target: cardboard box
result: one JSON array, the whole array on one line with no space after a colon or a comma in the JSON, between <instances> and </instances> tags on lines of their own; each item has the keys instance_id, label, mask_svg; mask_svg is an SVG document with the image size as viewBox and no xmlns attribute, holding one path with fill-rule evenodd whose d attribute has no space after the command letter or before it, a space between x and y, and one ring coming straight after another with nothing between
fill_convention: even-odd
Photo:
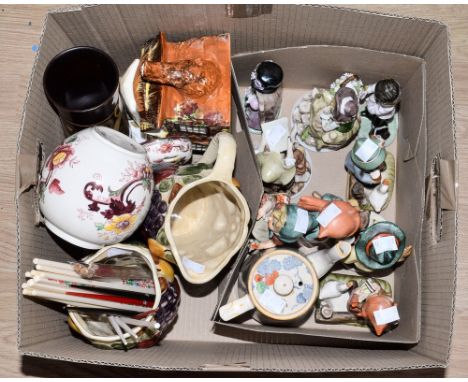
<instances>
[{"instance_id":1,"label":"cardboard box","mask_svg":"<svg viewBox=\"0 0 468 382\"><path fill-rule=\"evenodd\" d=\"M383 370L446 367L448 358L452 329L456 269L457 203L454 186L457 175L449 40L447 26L434 21L392 16L322 6L190 5L117 6L105 5L94 7L78 7L48 14L28 92L18 146L17 207L18 239L18 347L21 354L68 361L163 370L188 370L304 372ZM173 41L210 34L231 33L233 55L276 49L280 55L289 47L311 46L311 51L328 51L324 56L336 59L320 61L318 54L310 54L310 64L321 64L320 72L310 65L308 84L294 83L285 85L298 89L329 83L328 75L354 70L362 75L367 82L379 78L383 70L404 82L404 94L399 137L395 218L417 246L415 256L397 271L401 282L396 293L410 312L409 322L401 322L401 331L393 334L376 349L350 349L369 346L369 338L362 334L346 333L321 336L288 335L290 344L277 344L286 340L266 332L210 323L212 311L227 299L244 252L216 280L220 287L214 283L199 289L185 285L178 317L173 329L157 347L126 352L100 350L71 335L62 310L53 304L37 303L21 296L20 285L35 256L65 261L74 255L69 246L53 238L44 228L36 225L34 181L38 154L47 155L63 139L59 121L47 102L42 89L42 75L49 60L60 51L75 45L93 45L110 53L122 72L138 54L141 43L164 30ZM238 155L237 174L254 212L259 185L257 173L249 183L245 169L252 171L250 143L239 125L234 127L240 150L250 155ZM291 65L304 73L308 61L295 60ZM367 60L360 60L356 52L365 56ZM327 346L309 346L313 343Z\"/></svg>"}]
</instances>

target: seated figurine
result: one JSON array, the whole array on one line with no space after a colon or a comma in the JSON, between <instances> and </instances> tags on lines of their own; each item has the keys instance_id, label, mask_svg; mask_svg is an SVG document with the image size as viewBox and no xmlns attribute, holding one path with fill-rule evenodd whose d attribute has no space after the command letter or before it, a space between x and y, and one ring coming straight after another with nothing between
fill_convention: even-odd
<instances>
[{"instance_id":1,"label":"seated figurine","mask_svg":"<svg viewBox=\"0 0 468 382\"><path fill-rule=\"evenodd\" d=\"M355 137L359 130L360 125L359 106L358 94L360 94L362 87L362 83L357 76L350 73L346 73L333 83L330 89L323 89L315 88L308 94L301 99L293 110L292 119L299 139L309 148L317 151L326 150L337 150L347 145Z\"/></svg>"}]
</instances>

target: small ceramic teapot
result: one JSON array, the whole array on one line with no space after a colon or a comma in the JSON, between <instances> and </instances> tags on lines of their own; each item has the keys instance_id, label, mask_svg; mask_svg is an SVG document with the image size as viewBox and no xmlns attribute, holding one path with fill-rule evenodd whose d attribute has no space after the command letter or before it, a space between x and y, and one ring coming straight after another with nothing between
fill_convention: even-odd
<instances>
[{"instance_id":1,"label":"small ceramic teapot","mask_svg":"<svg viewBox=\"0 0 468 382\"><path fill-rule=\"evenodd\" d=\"M68 324L75 331L84 337L93 345L102 349L116 349L127 350L133 348L146 348L157 344L175 319L180 301L180 288L171 266L163 260L158 259L154 261L147 249L139 246L120 244L103 248L94 255L81 259L85 264L100 263L133 266L143 266L148 267L152 275L152 280L126 280L129 285L148 287L154 285L155 293L153 306L145 313L140 313L128 318L135 321L135 325L130 331L134 334L125 333L120 338L113 329L109 319L110 314L101 311L85 310L68 306ZM137 325L139 320L142 325Z\"/></svg>"},{"instance_id":2,"label":"small ceramic teapot","mask_svg":"<svg viewBox=\"0 0 468 382\"><path fill-rule=\"evenodd\" d=\"M158 234L159 247L155 252L167 258L167 251L170 251L184 278L191 283L198 284L206 283L215 277L244 244L247 237L250 213L246 200L237 188L233 185L232 177L236 155L236 142L230 133L222 132L214 137L204 155L196 165L209 168L213 162L216 162L212 169L208 171L198 178L180 187L178 191L172 195L167 208L163 228Z\"/></svg>"},{"instance_id":3,"label":"small ceramic teapot","mask_svg":"<svg viewBox=\"0 0 468 382\"><path fill-rule=\"evenodd\" d=\"M112 129L100 126L83 130L69 137L49 155L42 169L38 189L40 209L43 215L46 227L56 235L73 244L88 249L95 249L123 241L132 234L143 220L150 206L150 200L153 187L153 173L148 160L145 149L127 136Z\"/></svg>"},{"instance_id":4,"label":"small ceramic teapot","mask_svg":"<svg viewBox=\"0 0 468 382\"><path fill-rule=\"evenodd\" d=\"M351 248L349 243L342 241L329 250L318 251L306 257L291 249L280 249L267 252L260 256L250 268L247 283L248 294L239 299L222 306L219 311L220 317L225 321L229 321L238 316L256 308L262 318L272 322L288 322L298 320L306 316L311 310L316 300L319 290L318 280L326 274L337 261L341 261L349 255Z\"/></svg>"}]
</instances>

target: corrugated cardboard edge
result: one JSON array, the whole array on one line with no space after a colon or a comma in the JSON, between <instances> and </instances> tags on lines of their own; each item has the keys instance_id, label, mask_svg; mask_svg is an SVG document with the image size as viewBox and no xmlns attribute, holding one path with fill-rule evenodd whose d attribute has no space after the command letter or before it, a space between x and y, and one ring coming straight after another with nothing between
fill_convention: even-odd
<instances>
[{"instance_id":1,"label":"corrugated cardboard edge","mask_svg":"<svg viewBox=\"0 0 468 382\"><path fill-rule=\"evenodd\" d=\"M450 324L451 329L449 334L448 351L447 357L445 361L445 368L450 364L450 357L452 350L453 329L455 317L456 290L457 284L458 251L458 239L459 217L458 207L459 208L458 192L457 191L455 201L455 229L454 252L454 271L452 304L452 308ZM440 23L446 27L448 38L448 60L449 64L450 86L452 110L452 118L454 151L455 169L455 180L458 184L459 171L457 149L456 130L457 132L455 116L455 100L453 86L453 74L452 59L451 38L450 29L445 23Z\"/></svg>"},{"instance_id":2,"label":"corrugated cardboard edge","mask_svg":"<svg viewBox=\"0 0 468 382\"><path fill-rule=\"evenodd\" d=\"M16 265L17 281L16 290L17 312L17 325L16 346L20 353L21 333L20 326L21 328L21 311L20 307L22 291L21 288L21 281L22 277L20 269L21 267L20 229L19 206L19 198L21 194L21 189L15 188L15 195L16 225ZM20 154L20 143L24 128L26 109L30 96L32 85L36 71L36 67L41 53L40 47L41 47L50 11L45 16L42 25L41 33L39 41L39 50L35 56L24 102L22 111L20 127L17 138L16 165L18 165ZM16 184L19 184L18 179L16 179ZM16 177L20 176L17 172Z\"/></svg>"},{"instance_id":3,"label":"corrugated cardboard edge","mask_svg":"<svg viewBox=\"0 0 468 382\"><path fill-rule=\"evenodd\" d=\"M41 358L76 363L129 368L150 370L171 371L195 371L230 372L234 371L232 365L201 365L197 368L175 368L163 367L155 365L135 365L113 362L91 361L83 359L76 359L72 358L51 356L45 353L25 352L20 350L20 355ZM316 373L339 372L374 372L391 371L414 370L436 369L445 368L446 364L436 363L431 364L400 367L363 368L327 368L305 369L283 369L261 368L252 368L247 365L235 368L236 373L249 372L263 372L286 373Z\"/></svg>"}]
</instances>

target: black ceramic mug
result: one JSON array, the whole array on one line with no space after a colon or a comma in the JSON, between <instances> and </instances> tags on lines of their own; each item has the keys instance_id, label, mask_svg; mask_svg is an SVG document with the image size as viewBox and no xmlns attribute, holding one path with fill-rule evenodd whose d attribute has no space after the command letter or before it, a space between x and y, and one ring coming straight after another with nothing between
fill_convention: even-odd
<instances>
[{"instance_id":1,"label":"black ceramic mug","mask_svg":"<svg viewBox=\"0 0 468 382\"><path fill-rule=\"evenodd\" d=\"M88 127L98 125L110 127L127 134L122 123L123 106L119 97L119 72L116 64L108 54L94 47L78 46L63 51L56 55L49 63L44 73L43 82L44 91L51 105L61 119L66 136Z\"/></svg>"}]
</instances>

